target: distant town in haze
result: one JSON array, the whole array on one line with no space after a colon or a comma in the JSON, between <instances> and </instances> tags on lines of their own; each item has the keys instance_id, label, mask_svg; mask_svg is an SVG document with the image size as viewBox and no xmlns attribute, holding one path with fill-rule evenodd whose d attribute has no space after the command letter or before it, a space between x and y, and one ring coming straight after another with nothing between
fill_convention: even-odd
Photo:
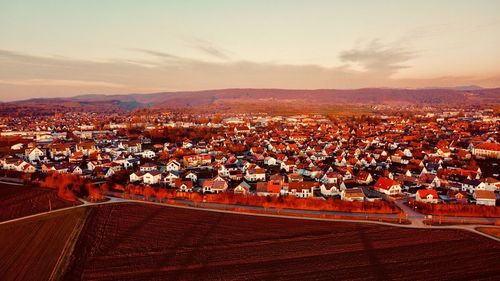
<instances>
[{"instance_id":1,"label":"distant town in haze","mask_svg":"<svg viewBox=\"0 0 500 281\"><path fill-rule=\"evenodd\" d=\"M0 275L3 280L497 280L500 276L500 86L498 42L499 19L497 1L378 2L278 1L271 6L266 1L169 2L165 3L124 1L115 5L105 1L0 2L0 65L0 117L0 243Z\"/></svg>"}]
</instances>

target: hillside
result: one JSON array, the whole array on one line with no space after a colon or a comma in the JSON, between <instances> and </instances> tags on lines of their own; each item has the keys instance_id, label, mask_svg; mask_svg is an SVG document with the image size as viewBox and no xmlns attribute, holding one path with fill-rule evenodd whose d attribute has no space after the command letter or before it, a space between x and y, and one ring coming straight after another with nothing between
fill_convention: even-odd
<instances>
[{"instance_id":1,"label":"hillside","mask_svg":"<svg viewBox=\"0 0 500 281\"><path fill-rule=\"evenodd\" d=\"M34 99L0 104L0 114L6 114L18 108L29 110L46 108L50 111L89 111L112 112L125 111L140 108L195 108L199 107L230 111L243 105L265 110L269 107L285 104L291 107L318 107L328 105L377 105L381 104L392 105L429 105L488 104L500 104L500 88L484 89L471 87L465 90L461 88L411 89L398 89L372 88L348 90L325 89L309 90L265 89L227 89L198 91L168 92L145 94L111 95L85 95L68 98Z\"/></svg>"}]
</instances>

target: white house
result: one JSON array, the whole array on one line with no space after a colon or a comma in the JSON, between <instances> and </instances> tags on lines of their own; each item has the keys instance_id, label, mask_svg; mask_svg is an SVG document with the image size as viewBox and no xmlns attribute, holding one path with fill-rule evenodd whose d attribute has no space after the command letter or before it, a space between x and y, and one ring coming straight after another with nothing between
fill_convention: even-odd
<instances>
[{"instance_id":1,"label":"white house","mask_svg":"<svg viewBox=\"0 0 500 281\"><path fill-rule=\"evenodd\" d=\"M140 153L143 158L148 158L150 159L155 157L156 155L154 151L150 150L146 150L144 151L141 153Z\"/></svg>"},{"instance_id":2,"label":"white house","mask_svg":"<svg viewBox=\"0 0 500 281\"><path fill-rule=\"evenodd\" d=\"M140 166L140 171L146 173L144 172L148 172L152 171L157 170L157 165L153 163L147 162L149 163L145 163L145 164Z\"/></svg>"},{"instance_id":3,"label":"white house","mask_svg":"<svg viewBox=\"0 0 500 281\"><path fill-rule=\"evenodd\" d=\"M338 174L340 173L331 172L327 172L321 179L321 182L325 184L336 184L342 179L342 175Z\"/></svg>"},{"instance_id":4,"label":"white house","mask_svg":"<svg viewBox=\"0 0 500 281\"><path fill-rule=\"evenodd\" d=\"M135 172L131 174L130 173L129 178L130 182L135 182L142 181L143 179L144 174L141 172Z\"/></svg>"},{"instance_id":5,"label":"white house","mask_svg":"<svg viewBox=\"0 0 500 281\"><path fill-rule=\"evenodd\" d=\"M234 188L233 192L236 194L241 194L245 195L249 193L250 189L250 185L244 181L242 181L239 185Z\"/></svg>"},{"instance_id":6,"label":"white house","mask_svg":"<svg viewBox=\"0 0 500 281\"><path fill-rule=\"evenodd\" d=\"M264 158L264 164L271 166L273 166L277 165L277 159L273 157L269 156Z\"/></svg>"},{"instance_id":7,"label":"white house","mask_svg":"<svg viewBox=\"0 0 500 281\"><path fill-rule=\"evenodd\" d=\"M353 188L351 189L345 189L340 193L341 197L342 200L347 201L364 201L365 197L365 195L362 188Z\"/></svg>"},{"instance_id":8,"label":"white house","mask_svg":"<svg viewBox=\"0 0 500 281\"><path fill-rule=\"evenodd\" d=\"M203 183L202 187L203 193L218 193L225 192L227 189L228 185L226 181L222 180L223 181L217 180L205 180Z\"/></svg>"},{"instance_id":9,"label":"white house","mask_svg":"<svg viewBox=\"0 0 500 281\"><path fill-rule=\"evenodd\" d=\"M26 149L25 154L25 155L29 162L39 161L45 156L45 152L40 149L41 148L36 147L31 149Z\"/></svg>"},{"instance_id":10,"label":"white house","mask_svg":"<svg viewBox=\"0 0 500 281\"><path fill-rule=\"evenodd\" d=\"M229 169L227 169L225 165L221 165L218 170L218 175L224 177L229 177L230 173Z\"/></svg>"},{"instance_id":11,"label":"white house","mask_svg":"<svg viewBox=\"0 0 500 281\"><path fill-rule=\"evenodd\" d=\"M181 177L180 176L179 173L174 171L170 171L164 179L164 183L169 186L174 187L175 185L176 180Z\"/></svg>"},{"instance_id":12,"label":"white house","mask_svg":"<svg viewBox=\"0 0 500 281\"><path fill-rule=\"evenodd\" d=\"M426 203L431 203L435 204L438 203L439 199L437 192L433 189L420 189L422 190L418 190L416 196L416 201Z\"/></svg>"},{"instance_id":13,"label":"white house","mask_svg":"<svg viewBox=\"0 0 500 281\"><path fill-rule=\"evenodd\" d=\"M340 187L336 184L330 183L332 184L321 184L320 189L321 194L328 197L338 195L340 191Z\"/></svg>"},{"instance_id":14,"label":"white house","mask_svg":"<svg viewBox=\"0 0 500 281\"><path fill-rule=\"evenodd\" d=\"M248 169L245 174L245 176L244 176L247 181L265 181L266 179L265 169L259 168L255 168L257 169Z\"/></svg>"},{"instance_id":15,"label":"white house","mask_svg":"<svg viewBox=\"0 0 500 281\"><path fill-rule=\"evenodd\" d=\"M161 180L161 172L154 170L152 171L146 172L143 177L143 180L144 184L149 184L151 185L159 183Z\"/></svg>"},{"instance_id":16,"label":"white house","mask_svg":"<svg viewBox=\"0 0 500 281\"><path fill-rule=\"evenodd\" d=\"M374 189L382 193L389 195L396 195L401 193L401 185L397 182L389 178L382 177L377 180L377 181L374 186Z\"/></svg>"},{"instance_id":17,"label":"white house","mask_svg":"<svg viewBox=\"0 0 500 281\"><path fill-rule=\"evenodd\" d=\"M285 190L287 195L293 195L299 198L308 198L313 197L316 183L314 182L290 182L289 181L288 186L285 186Z\"/></svg>"},{"instance_id":18,"label":"white house","mask_svg":"<svg viewBox=\"0 0 500 281\"><path fill-rule=\"evenodd\" d=\"M171 171L179 171L181 167L181 164L177 161L175 160L171 160L171 162L170 160L166 166L166 171L170 172Z\"/></svg>"},{"instance_id":19,"label":"white house","mask_svg":"<svg viewBox=\"0 0 500 281\"><path fill-rule=\"evenodd\" d=\"M476 203L477 205L494 206L496 205L496 196L494 192L495 191L480 190L476 190L473 195L476 200Z\"/></svg>"},{"instance_id":20,"label":"white house","mask_svg":"<svg viewBox=\"0 0 500 281\"><path fill-rule=\"evenodd\" d=\"M185 178L190 180L194 183L197 182L198 178L196 174L192 172L188 172L185 176Z\"/></svg>"}]
</instances>

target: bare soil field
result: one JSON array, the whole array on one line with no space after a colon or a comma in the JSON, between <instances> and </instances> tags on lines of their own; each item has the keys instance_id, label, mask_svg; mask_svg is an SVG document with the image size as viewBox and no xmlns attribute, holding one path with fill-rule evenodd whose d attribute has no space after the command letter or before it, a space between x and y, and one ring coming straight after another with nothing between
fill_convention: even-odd
<instances>
[{"instance_id":1,"label":"bare soil field","mask_svg":"<svg viewBox=\"0 0 500 281\"><path fill-rule=\"evenodd\" d=\"M57 196L57 192L54 190L44 189L26 186L20 186L0 183L0 221L4 221L16 218L30 215L47 211L49 210L49 200L50 202L50 206L52 210L72 206L77 203L75 203L64 200Z\"/></svg>"},{"instance_id":2,"label":"bare soil field","mask_svg":"<svg viewBox=\"0 0 500 281\"><path fill-rule=\"evenodd\" d=\"M67 210L0 225L0 280L28 280L32 281L41 280L49 280L52 273L62 254L63 250L72 236L76 239L78 236L73 234L75 228L82 219L85 212L85 208L75 208L77 209Z\"/></svg>"},{"instance_id":3,"label":"bare soil field","mask_svg":"<svg viewBox=\"0 0 500 281\"><path fill-rule=\"evenodd\" d=\"M368 280L460 280L464 279L491 280L500 278L500 243L469 232L454 230L409 229L369 224L313 221L230 214L138 204L120 204L95 206L80 236L64 279L69 280Z\"/></svg>"}]
</instances>

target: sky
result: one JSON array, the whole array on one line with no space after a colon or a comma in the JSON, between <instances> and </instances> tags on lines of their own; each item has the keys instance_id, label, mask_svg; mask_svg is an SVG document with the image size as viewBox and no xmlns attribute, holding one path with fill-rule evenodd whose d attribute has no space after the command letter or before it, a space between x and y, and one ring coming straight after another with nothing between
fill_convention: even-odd
<instances>
[{"instance_id":1,"label":"sky","mask_svg":"<svg viewBox=\"0 0 500 281\"><path fill-rule=\"evenodd\" d=\"M500 88L500 0L373 1L273 0L182 0L177 1L87 0L0 0L0 102L38 97L62 97L83 94L112 94L233 88L342 89L373 87L448 87L468 85Z\"/></svg>"}]
</instances>

